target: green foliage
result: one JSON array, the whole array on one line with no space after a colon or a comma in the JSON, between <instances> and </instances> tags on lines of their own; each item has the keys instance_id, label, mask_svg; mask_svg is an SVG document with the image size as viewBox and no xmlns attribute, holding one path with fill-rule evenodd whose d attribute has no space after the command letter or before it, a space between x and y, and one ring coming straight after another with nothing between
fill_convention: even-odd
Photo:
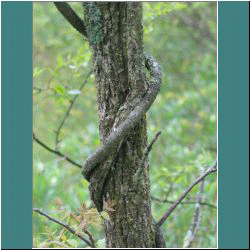
<instances>
[{"instance_id":1,"label":"green foliage","mask_svg":"<svg viewBox=\"0 0 250 250\"><path fill-rule=\"evenodd\" d=\"M210 165L216 158L217 120L217 106L216 29L216 4L207 2L200 3L182 2L177 8L177 3L145 3L144 8L145 50L154 55L161 64L163 71L163 82L160 93L148 114L148 131L150 139L158 130L162 130L162 135L152 151L150 156L152 196L173 201ZM182 205L170 216L164 228L164 234L168 247L182 247L183 241L191 223L194 209L194 205ZM203 220L198 232L197 239L192 247L216 247L216 209L202 206ZM217 191L216 176L211 176L206 179L203 200L216 205ZM170 205L153 201L153 211L154 215L158 220ZM195 200L198 186L191 191L186 200Z\"/></svg>"},{"instance_id":2,"label":"green foliage","mask_svg":"<svg viewBox=\"0 0 250 250\"><path fill-rule=\"evenodd\" d=\"M144 15L145 19L153 19L159 16L166 15L170 13L171 11L176 10L183 10L187 9L188 6L187 3L177 2L171 2L167 3L163 2L159 2L155 4L148 2L144 4Z\"/></svg>"},{"instance_id":3,"label":"green foliage","mask_svg":"<svg viewBox=\"0 0 250 250\"><path fill-rule=\"evenodd\" d=\"M146 2L144 6L144 31L145 51L153 55L161 65L163 73L163 82L160 93L148 113L148 139L151 140L156 132L163 131L149 155L150 165L151 193L153 197L175 201L179 196L216 158L217 125L216 28L216 2L166 2L152 3ZM52 3L33 3L34 18L33 55L34 59L33 82L34 91L33 106L33 126L36 136L55 150L56 133L74 97L77 98L60 132L57 149L81 165L88 155L98 147L99 143L97 99L93 75L88 78L87 83L81 91L78 90L92 69L91 54L88 43L67 22L57 10ZM70 213L78 214L82 204L90 208L92 204L88 192L88 183L83 179L79 170L63 159L49 152L34 142L33 150L34 160L33 177L33 206L48 211L51 216L65 221L77 229L80 224L72 219ZM34 247L88 247L85 243L59 226L34 212ZM195 204L184 204L178 206L162 227L167 247L182 247L191 223ZM202 221L193 247L206 248L216 248L217 210L208 206L202 206ZM202 201L216 205L217 199L217 190L216 175L211 175L206 180ZM93 212L93 218L85 225L97 241L97 247L103 247L104 232L97 214ZM171 204L152 200L152 209L155 220L159 219ZM184 200L194 201L199 189L197 185ZM70 3L80 16L83 11L80 3Z\"/></svg>"}]
</instances>

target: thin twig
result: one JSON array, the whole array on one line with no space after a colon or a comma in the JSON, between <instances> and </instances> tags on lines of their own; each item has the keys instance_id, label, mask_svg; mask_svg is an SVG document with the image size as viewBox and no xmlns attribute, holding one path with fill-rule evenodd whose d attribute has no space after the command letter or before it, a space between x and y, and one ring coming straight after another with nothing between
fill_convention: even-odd
<instances>
[{"instance_id":1,"label":"thin twig","mask_svg":"<svg viewBox=\"0 0 250 250\"><path fill-rule=\"evenodd\" d=\"M216 161L213 166L214 167L211 167L204 173L198 178L197 179L191 186L187 188L184 192L175 202L162 217L158 222L157 224L160 226L164 223L169 216L181 202L185 197L192 189L192 188L205 178L207 176L211 173L216 172L217 170L217 161Z\"/></svg>"},{"instance_id":2,"label":"thin twig","mask_svg":"<svg viewBox=\"0 0 250 250\"><path fill-rule=\"evenodd\" d=\"M33 134L33 139L40 145L49 151L53 153L58 155L58 156L62 157L69 162L74 165L78 167L78 168L82 168L83 167L79 164L75 162L69 158L67 156L56 150L54 150L49 147L42 142L36 137L34 133Z\"/></svg>"},{"instance_id":3,"label":"thin twig","mask_svg":"<svg viewBox=\"0 0 250 250\"><path fill-rule=\"evenodd\" d=\"M94 248L96 248L92 234L87 230L86 229L82 229L85 234L87 234L90 240L93 247Z\"/></svg>"},{"instance_id":4,"label":"thin twig","mask_svg":"<svg viewBox=\"0 0 250 250\"><path fill-rule=\"evenodd\" d=\"M68 22L79 32L84 36L87 37L87 31L85 25L83 21L74 11L70 6L68 3L64 2L54 2L54 3L56 7Z\"/></svg>"},{"instance_id":5,"label":"thin twig","mask_svg":"<svg viewBox=\"0 0 250 250\"><path fill-rule=\"evenodd\" d=\"M93 242L92 243L78 232L77 232L71 227L65 223L61 221L54 218L53 218L46 213L37 208L33 208L33 212L34 211L46 217L50 220L62 226L68 230L68 231L74 235L75 235L82 240L87 244L92 247L95 248L95 246Z\"/></svg>"},{"instance_id":6,"label":"thin twig","mask_svg":"<svg viewBox=\"0 0 250 250\"><path fill-rule=\"evenodd\" d=\"M163 203L168 203L172 204L176 202L174 201L173 201L166 199L160 199L155 197L151 197L152 200ZM217 206L214 205L206 202L200 202L200 205L212 207L211 208L217 209ZM183 201L179 204L185 205L186 204L195 204L198 202L194 201Z\"/></svg>"},{"instance_id":7,"label":"thin twig","mask_svg":"<svg viewBox=\"0 0 250 250\"><path fill-rule=\"evenodd\" d=\"M202 194L204 191L204 180L205 182L204 178L201 182L200 188L196 198L196 204L194 209L194 213L192 223L186 237L185 238L183 246L183 248L190 248L195 239L197 234L197 232L202 220L202 213L200 204L202 199Z\"/></svg>"},{"instance_id":8,"label":"thin twig","mask_svg":"<svg viewBox=\"0 0 250 250\"><path fill-rule=\"evenodd\" d=\"M152 149L153 144L155 143L161 133L161 131L160 131L156 133L153 139L149 145L147 147L144 153L143 159L142 163L143 161L143 166L145 162L145 161L147 158L149 154Z\"/></svg>"},{"instance_id":9,"label":"thin twig","mask_svg":"<svg viewBox=\"0 0 250 250\"><path fill-rule=\"evenodd\" d=\"M58 128L55 132L56 132L56 149L58 149L59 138L60 132L66 120L69 115L72 108L78 96L79 95L75 95L73 99L71 101L67 111L64 116ZM91 70L86 77L86 78L82 85L80 86L79 90L80 92L87 83L88 78L89 78L92 73L92 70Z\"/></svg>"},{"instance_id":10,"label":"thin twig","mask_svg":"<svg viewBox=\"0 0 250 250\"><path fill-rule=\"evenodd\" d=\"M160 131L156 133L154 137L150 143L146 148L144 152L143 158L140 165L139 166L137 172L135 174L134 178L136 181L135 186L137 187L140 182L143 172L145 169L144 165L150 152L152 149L153 144L155 143L161 133L161 131Z\"/></svg>"},{"instance_id":11,"label":"thin twig","mask_svg":"<svg viewBox=\"0 0 250 250\"><path fill-rule=\"evenodd\" d=\"M35 87L33 87L33 90L37 91L37 95L38 94L46 89Z\"/></svg>"}]
</instances>

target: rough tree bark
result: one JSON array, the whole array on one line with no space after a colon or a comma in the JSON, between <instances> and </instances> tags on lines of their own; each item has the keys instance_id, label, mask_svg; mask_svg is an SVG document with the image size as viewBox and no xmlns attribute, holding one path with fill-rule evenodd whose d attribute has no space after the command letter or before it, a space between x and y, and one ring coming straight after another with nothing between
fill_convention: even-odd
<instances>
[{"instance_id":1,"label":"rough tree bark","mask_svg":"<svg viewBox=\"0 0 250 250\"><path fill-rule=\"evenodd\" d=\"M126 123L132 128L129 132L120 136L115 143L110 140L114 133L119 134L121 124L130 116L131 120L137 114L136 107L144 101L150 89L146 76L145 59L143 47L142 4L138 2L114 2L110 3L96 2L84 2L85 14L85 24L90 45L93 51L94 70L96 82L100 123L99 128L101 141L104 146L108 143L112 144L108 151L109 157L99 158L95 165L91 165L95 160L95 156L89 157L82 172L90 183L90 191L91 197L99 211L106 209L109 214L109 220L106 220L106 246L114 248L143 248L162 247L162 240L159 228L155 228L151 212L151 206L149 176L149 169L147 160L143 160L145 150L147 143L146 118L145 113L152 103L145 104L144 111L138 118L135 124ZM151 66L155 64L151 61ZM130 115L133 110L134 114Z\"/></svg>"}]
</instances>

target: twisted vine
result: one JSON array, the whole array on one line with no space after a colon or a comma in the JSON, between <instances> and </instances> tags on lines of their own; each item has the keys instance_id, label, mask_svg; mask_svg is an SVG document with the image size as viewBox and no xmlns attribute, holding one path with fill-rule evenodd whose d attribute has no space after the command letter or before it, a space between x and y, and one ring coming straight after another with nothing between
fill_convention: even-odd
<instances>
[{"instance_id":1,"label":"twisted vine","mask_svg":"<svg viewBox=\"0 0 250 250\"><path fill-rule=\"evenodd\" d=\"M148 88L145 94L139 97L136 97L137 101L132 102L135 106L131 107L131 103L130 105L125 104L119 111L110 134L106 139L103 145L95 151L95 153L91 154L85 162L82 168L82 173L86 180L90 181L90 186L89 186L91 197L95 204L99 212L103 210L103 187L107 176L111 167L116 154L119 150L120 145L121 145L125 138L149 109L153 103L160 89L161 83L161 70L159 65L155 59L152 56L145 54L144 57L146 67L149 71L151 80L150 78L148 85ZM93 171L101 165L103 166L97 170L99 171Z\"/></svg>"},{"instance_id":2,"label":"twisted vine","mask_svg":"<svg viewBox=\"0 0 250 250\"><path fill-rule=\"evenodd\" d=\"M97 149L95 153L91 154L85 162L82 169L82 173L84 177L88 180L90 180L90 176L92 171L100 164L106 160L110 154L114 153L117 149L120 143L125 137L134 127L141 118L148 110L153 103L160 89L161 81L161 72L160 67L156 60L151 56L144 54L145 62L145 67L150 71L151 80L149 84L148 89L145 95L141 101L138 106L134 107L132 111L128 114L126 119L108 136L105 142L101 147Z\"/></svg>"}]
</instances>

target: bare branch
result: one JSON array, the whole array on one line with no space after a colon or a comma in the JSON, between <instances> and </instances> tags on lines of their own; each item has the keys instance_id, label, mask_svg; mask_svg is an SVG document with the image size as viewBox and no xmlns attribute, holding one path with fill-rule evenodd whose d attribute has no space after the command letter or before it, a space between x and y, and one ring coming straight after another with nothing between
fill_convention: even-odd
<instances>
[{"instance_id":1,"label":"bare branch","mask_svg":"<svg viewBox=\"0 0 250 250\"><path fill-rule=\"evenodd\" d=\"M64 2L54 2L54 3L56 7L68 22L79 32L84 36L87 38L87 31L85 25L83 21L74 11L70 6L68 3Z\"/></svg>"},{"instance_id":2,"label":"bare branch","mask_svg":"<svg viewBox=\"0 0 250 250\"><path fill-rule=\"evenodd\" d=\"M211 173L216 172L217 170L217 161L216 161L213 166L214 167L211 167L204 173L198 178L197 179L191 186L187 188L184 192L175 202L168 210L159 221L157 224L160 226L164 223L169 216L181 202L185 197L192 189L192 188L205 178L207 176Z\"/></svg>"},{"instance_id":3,"label":"bare branch","mask_svg":"<svg viewBox=\"0 0 250 250\"><path fill-rule=\"evenodd\" d=\"M194 241L196 237L197 231L201 223L202 219L202 213L200 205L202 198L202 194L204 191L204 178L201 182L200 188L196 198L196 204L194 209L194 213L192 223L186 237L185 238L183 246L183 248L187 248L191 247L191 246Z\"/></svg>"},{"instance_id":4,"label":"bare branch","mask_svg":"<svg viewBox=\"0 0 250 250\"><path fill-rule=\"evenodd\" d=\"M152 149L153 144L157 141L158 138L161 133L161 131L160 131L156 133L153 139L149 145L147 147L144 154L143 159L143 166L145 162L145 161L149 154Z\"/></svg>"},{"instance_id":5,"label":"bare branch","mask_svg":"<svg viewBox=\"0 0 250 250\"><path fill-rule=\"evenodd\" d=\"M33 139L40 145L49 151L61 157L62 157L69 162L74 165L78 167L78 168L82 168L83 167L79 164L75 162L69 158L67 156L56 150L54 150L50 148L42 142L37 138L36 137L34 133L33 134Z\"/></svg>"},{"instance_id":6,"label":"bare branch","mask_svg":"<svg viewBox=\"0 0 250 250\"><path fill-rule=\"evenodd\" d=\"M151 197L152 200L163 203L168 203L172 204L176 202L174 201L173 201L166 199L160 199L155 197ZM213 209L217 209L217 206L206 202L200 202L200 205L207 206L213 208ZM194 201L183 201L179 204L183 205L188 204L195 204L198 202Z\"/></svg>"},{"instance_id":7,"label":"bare branch","mask_svg":"<svg viewBox=\"0 0 250 250\"><path fill-rule=\"evenodd\" d=\"M92 247L95 248L95 247L94 243L90 241L83 236L78 232L77 232L71 227L65 223L57 219L53 218L46 213L37 208L33 208L33 212L34 211L46 217L50 220L62 226L68 230L68 231L74 235L75 235L82 240L87 244Z\"/></svg>"},{"instance_id":8,"label":"bare branch","mask_svg":"<svg viewBox=\"0 0 250 250\"><path fill-rule=\"evenodd\" d=\"M137 171L134 176L135 182L135 186L137 187L140 182L142 175L143 172L145 168L144 169L144 165L150 152L152 149L153 144L157 141L158 138L161 133L161 131L157 132L151 142L149 143L144 152L143 158L140 165L139 166Z\"/></svg>"},{"instance_id":9,"label":"bare branch","mask_svg":"<svg viewBox=\"0 0 250 250\"><path fill-rule=\"evenodd\" d=\"M33 88L34 92L35 90L37 95L38 94L45 90L46 89L39 88L34 86Z\"/></svg>"},{"instance_id":10,"label":"bare branch","mask_svg":"<svg viewBox=\"0 0 250 250\"><path fill-rule=\"evenodd\" d=\"M73 99L71 101L67 111L64 116L58 128L55 132L56 132L56 149L58 149L59 138L60 132L66 120L69 115L72 108L78 96L79 95L75 95ZM80 86L79 90L80 92L87 83L88 78L89 78L93 71L91 70L88 74L85 80L81 86Z\"/></svg>"}]
</instances>

